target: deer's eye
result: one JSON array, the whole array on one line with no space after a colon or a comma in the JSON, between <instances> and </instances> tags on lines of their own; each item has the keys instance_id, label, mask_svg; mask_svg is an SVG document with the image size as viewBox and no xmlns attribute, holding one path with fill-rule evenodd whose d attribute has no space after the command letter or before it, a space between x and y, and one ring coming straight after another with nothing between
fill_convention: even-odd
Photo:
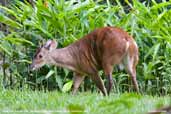
<instances>
[{"instance_id":1,"label":"deer's eye","mask_svg":"<svg viewBox=\"0 0 171 114\"><path fill-rule=\"evenodd\" d=\"M37 56L40 58L42 58L42 55Z\"/></svg>"}]
</instances>

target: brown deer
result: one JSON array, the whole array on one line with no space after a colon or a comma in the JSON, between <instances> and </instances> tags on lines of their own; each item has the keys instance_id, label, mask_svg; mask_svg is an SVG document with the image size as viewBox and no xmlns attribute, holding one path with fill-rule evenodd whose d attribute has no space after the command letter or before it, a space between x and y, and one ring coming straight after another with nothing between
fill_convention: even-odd
<instances>
[{"instance_id":1,"label":"brown deer","mask_svg":"<svg viewBox=\"0 0 171 114\"><path fill-rule=\"evenodd\" d=\"M136 43L132 37L128 35L128 33L119 28L115 27L104 27L95 30L82 38L66 47L58 49L56 49L57 45L57 42L53 40L48 40L45 45L44 45L38 49L34 57L31 67L32 71L39 68L46 64L49 64L58 66L70 69L74 72L73 85L73 94L75 94L81 83L84 79L86 75L88 75L104 95L105 95L109 94L113 84L112 76L113 66L116 65L120 65L124 66L126 70L131 77L134 87L137 92L139 92L138 83L137 85L136 76L136 66L138 62L138 48ZM105 87L100 76L98 75L98 71L102 69L107 77L107 81L106 88Z\"/></svg>"}]
</instances>

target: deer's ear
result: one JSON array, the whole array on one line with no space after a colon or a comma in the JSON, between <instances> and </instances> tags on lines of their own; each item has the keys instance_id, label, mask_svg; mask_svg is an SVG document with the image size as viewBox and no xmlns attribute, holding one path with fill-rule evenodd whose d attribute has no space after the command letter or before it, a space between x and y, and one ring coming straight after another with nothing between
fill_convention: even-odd
<instances>
[{"instance_id":1,"label":"deer's ear","mask_svg":"<svg viewBox=\"0 0 171 114\"><path fill-rule=\"evenodd\" d=\"M51 51L52 50L56 49L58 43L54 40L48 40L44 46L44 48L45 48Z\"/></svg>"}]
</instances>

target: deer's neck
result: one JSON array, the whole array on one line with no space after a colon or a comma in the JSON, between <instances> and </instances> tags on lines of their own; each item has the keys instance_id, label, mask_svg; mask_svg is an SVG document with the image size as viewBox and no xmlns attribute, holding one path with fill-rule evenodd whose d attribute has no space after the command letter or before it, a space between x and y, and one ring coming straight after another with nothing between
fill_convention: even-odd
<instances>
[{"instance_id":1,"label":"deer's neck","mask_svg":"<svg viewBox=\"0 0 171 114\"><path fill-rule=\"evenodd\" d=\"M75 65L76 63L73 57L72 56L72 55L69 49L67 48L69 47L64 47L66 48L55 49L54 51L50 52L49 56L50 55L49 65L50 64L66 68L72 70L76 71L74 70L76 70Z\"/></svg>"}]
</instances>

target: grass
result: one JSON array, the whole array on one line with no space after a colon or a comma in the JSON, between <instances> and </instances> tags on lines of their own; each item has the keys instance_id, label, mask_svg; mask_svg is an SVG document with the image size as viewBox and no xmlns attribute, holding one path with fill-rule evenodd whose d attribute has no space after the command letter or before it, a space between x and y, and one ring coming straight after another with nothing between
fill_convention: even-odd
<instances>
[{"instance_id":1,"label":"grass","mask_svg":"<svg viewBox=\"0 0 171 114\"><path fill-rule=\"evenodd\" d=\"M96 0L80 0L80 2L75 2L78 0L48 0L48 7L45 7L44 0L36 0L35 8L28 4L21 2L21 0L15 0L17 3L12 3L9 7L0 6L0 23L3 23L4 31L0 31L0 52L2 52L2 57L5 62L2 66L3 69L6 69L6 73L2 76L3 82L3 87L7 87L10 86L15 89L23 87L28 85L30 88L38 89L51 86L48 85L55 85L56 89L61 88L67 82L72 79L72 73L70 73L66 70L61 70L60 68L50 67L45 67L37 72L29 72L29 66L32 60L31 59L40 43L41 44L49 39L55 39L59 44L59 48L64 47L74 42L95 29L101 27L108 26L116 26L122 28L135 38L139 48L139 62L137 66L137 77L140 89L143 93L150 94L163 95L171 94L171 17L171 1L161 0L162 2L156 4L155 0L151 0L150 4L147 3L147 0L142 3L137 0L122 0L126 2L129 7L122 6L120 0ZM125 91L131 85L124 83L128 81L128 75L126 75L122 72L116 72L119 70L116 70L112 77L116 79L116 84L117 90L121 93ZM95 88L89 83L85 83L90 89ZM110 3L116 1L117 3L113 5ZM129 12L125 12L124 9L129 9ZM51 73L53 78L47 75ZM36 86L37 84L41 84L41 86ZM62 75L60 77L56 75Z\"/></svg>"},{"instance_id":2,"label":"grass","mask_svg":"<svg viewBox=\"0 0 171 114\"><path fill-rule=\"evenodd\" d=\"M18 91L9 90L5 91L1 91L0 96L0 113L3 114L9 113L16 114L21 113L42 114L57 114L55 113L64 114L62 113L71 114L124 114L144 114L152 110L161 106L170 104L170 100L169 96L160 97L154 96L143 95L139 95L132 93L125 93L120 95L118 94L113 94L107 97L103 97L103 96L97 93L88 93L90 92L79 93L75 96L68 93L60 93L56 91L51 92L33 91ZM5 112L5 111L9 111L10 112ZM80 111L78 112L75 111Z\"/></svg>"}]
</instances>

